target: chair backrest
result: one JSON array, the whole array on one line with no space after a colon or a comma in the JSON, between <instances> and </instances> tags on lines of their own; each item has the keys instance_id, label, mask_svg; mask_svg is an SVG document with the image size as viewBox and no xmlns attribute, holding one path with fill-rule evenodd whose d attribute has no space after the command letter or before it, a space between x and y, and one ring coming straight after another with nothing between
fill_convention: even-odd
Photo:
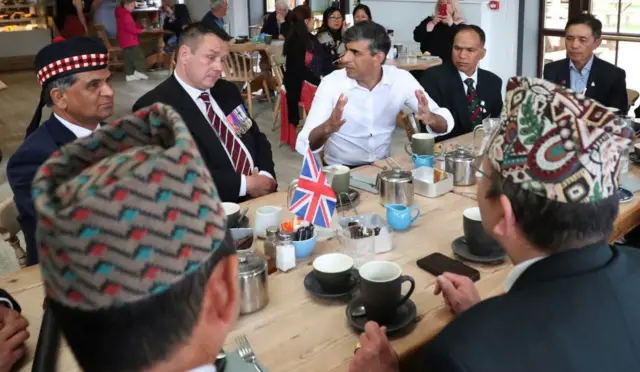
<instances>
[{"instance_id":1,"label":"chair backrest","mask_svg":"<svg viewBox=\"0 0 640 372\"><path fill-rule=\"evenodd\" d=\"M248 82L254 80L253 60L252 52L253 54L252 45L238 44L229 44L229 54L224 62L225 79L229 81Z\"/></svg>"},{"instance_id":2,"label":"chair backrest","mask_svg":"<svg viewBox=\"0 0 640 372\"><path fill-rule=\"evenodd\" d=\"M276 60L277 56L273 54L269 54L269 57L271 66L271 70L274 76L277 86L276 88L278 92L281 88L283 84L283 71L282 69L284 65L283 64L279 64Z\"/></svg>"},{"instance_id":3,"label":"chair backrest","mask_svg":"<svg viewBox=\"0 0 640 372\"><path fill-rule=\"evenodd\" d=\"M105 27L104 25L100 24L94 24L95 29L98 37L104 44L108 50L113 48L106 34Z\"/></svg>"},{"instance_id":4,"label":"chair backrest","mask_svg":"<svg viewBox=\"0 0 640 372\"><path fill-rule=\"evenodd\" d=\"M628 103L630 107L633 106L640 95L640 94L638 91L631 89L627 89L628 101Z\"/></svg>"}]
</instances>

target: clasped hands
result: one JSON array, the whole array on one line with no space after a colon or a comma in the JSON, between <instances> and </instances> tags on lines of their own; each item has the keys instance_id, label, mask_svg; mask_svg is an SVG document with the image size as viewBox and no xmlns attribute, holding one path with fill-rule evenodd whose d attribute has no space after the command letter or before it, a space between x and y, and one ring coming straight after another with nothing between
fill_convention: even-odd
<instances>
[{"instance_id":1,"label":"clasped hands","mask_svg":"<svg viewBox=\"0 0 640 372\"><path fill-rule=\"evenodd\" d=\"M273 178L263 175L259 174L258 168L254 168L251 175L246 176L246 186L247 194L253 198L263 196L271 193L275 191L277 187L277 183Z\"/></svg>"}]
</instances>

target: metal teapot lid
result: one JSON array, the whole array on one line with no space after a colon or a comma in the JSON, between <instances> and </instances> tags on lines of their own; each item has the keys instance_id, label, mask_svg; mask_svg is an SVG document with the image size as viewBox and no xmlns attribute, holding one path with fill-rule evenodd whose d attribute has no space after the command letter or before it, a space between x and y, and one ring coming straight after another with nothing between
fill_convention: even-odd
<instances>
[{"instance_id":1,"label":"metal teapot lid","mask_svg":"<svg viewBox=\"0 0 640 372\"><path fill-rule=\"evenodd\" d=\"M413 176L411 172L406 170L398 169L390 169L392 170L387 170L380 172L380 177L385 181L398 182L405 181L409 181L413 180Z\"/></svg>"},{"instance_id":2,"label":"metal teapot lid","mask_svg":"<svg viewBox=\"0 0 640 372\"><path fill-rule=\"evenodd\" d=\"M260 273L266 269L267 263L266 259L260 255L255 253L243 256L239 256L239 276L247 276L254 275Z\"/></svg>"},{"instance_id":3,"label":"metal teapot lid","mask_svg":"<svg viewBox=\"0 0 640 372\"><path fill-rule=\"evenodd\" d=\"M446 157L451 159L455 161L456 160L474 160L475 156L473 155L472 151L465 149L465 147L460 145L456 149L451 151L446 154Z\"/></svg>"}]
</instances>

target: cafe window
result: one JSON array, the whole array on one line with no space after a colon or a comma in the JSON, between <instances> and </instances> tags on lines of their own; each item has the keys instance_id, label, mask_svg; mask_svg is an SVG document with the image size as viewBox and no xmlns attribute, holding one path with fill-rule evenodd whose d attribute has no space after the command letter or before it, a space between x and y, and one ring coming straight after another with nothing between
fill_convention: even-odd
<instances>
[{"instance_id":1,"label":"cafe window","mask_svg":"<svg viewBox=\"0 0 640 372\"><path fill-rule=\"evenodd\" d=\"M640 90L640 70L633 68L636 56L640 55L640 0L541 0L540 17L539 52L538 73L541 77L544 66L550 62L566 58L566 50L564 42L564 28L569 18L584 13L590 13L597 17L603 24L603 40L601 46L595 51L595 55L604 60L616 65L625 70L627 87L631 89Z\"/></svg>"},{"instance_id":2,"label":"cafe window","mask_svg":"<svg viewBox=\"0 0 640 372\"><path fill-rule=\"evenodd\" d=\"M275 10L275 0L266 0L266 11L269 12L274 12ZM303 5L305 2L305 0L288 0L289 5L289 9L292 9L299 5Z\"/></svg>"}]
</instances>

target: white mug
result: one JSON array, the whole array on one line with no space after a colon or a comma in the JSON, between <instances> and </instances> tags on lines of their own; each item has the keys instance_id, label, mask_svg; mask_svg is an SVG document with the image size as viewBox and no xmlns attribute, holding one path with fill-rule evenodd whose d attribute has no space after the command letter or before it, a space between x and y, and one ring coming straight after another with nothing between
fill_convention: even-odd
<instances>
[{"instance_id":1,"label":"white mug","mask_svg":"<svg viewBox=\"0 0 640 372\"><path fill-rule=\"evenodd\" d=\"M266 229L271 226L275 226L280 227L282 208L274 206L264 206L258 208L255 213L254 226L254 230L259 238L265 238L266 234Z\"/></svg>"}]
</instances>

